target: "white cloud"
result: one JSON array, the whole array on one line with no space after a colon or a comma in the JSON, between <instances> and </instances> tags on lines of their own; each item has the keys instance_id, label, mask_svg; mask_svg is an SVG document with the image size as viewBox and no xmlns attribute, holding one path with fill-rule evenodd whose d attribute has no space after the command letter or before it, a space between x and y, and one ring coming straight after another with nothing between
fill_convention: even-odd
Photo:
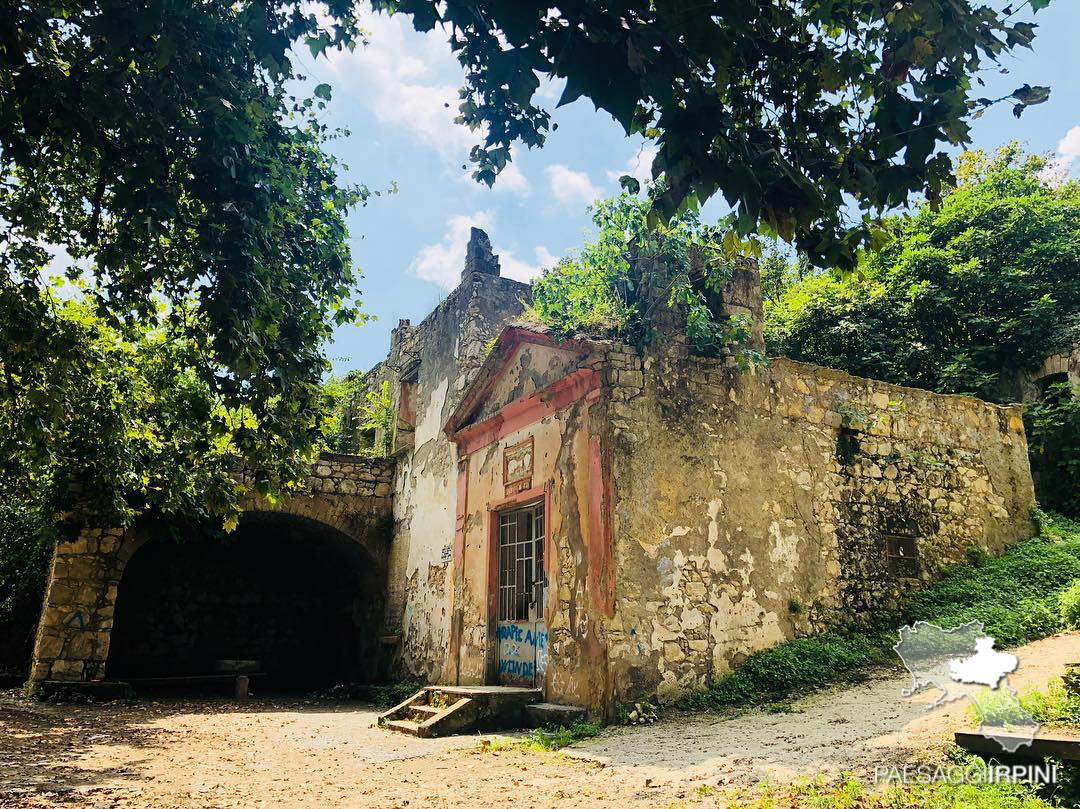
<instances>
[{"instance_id":1,"label":"white cloud","mask_svg":"<svg viewBox=\"0 0 1080 809\"><path fill-rule=\"evenodd\" d=\"M444 288L451 289L458 285L464 265L466 248L472 226L490 230L494 218L491 211L478 211L470 215L455 215L448 221L446 230L440 242L422 247L410 265L410 270L419 278L435 283Z\"/></svg>"},{"instance_id":2,"label":"white cloud","mask_svg":"<svg viewBox=\"0 0 1080 809\"><path fill-rule=\"evenodd\" d=\"M380 122L406 130L422 142L435 148L445 160L462 163L470 148L479 141L480 134L454 122L459 101L457 90L461 83L461 69L449 48L445 33L439 27L421 36L406 30L405 15L387 15L364 11L359 16L361 25L368 33L368 46L359 45L354 51L335 51L328 55L329 66L335 77L333 87L367 104Z\"/></svg>"},{"instance_id":3,"label":"white cloud","mask_svg":"<svg viewBox=\"0 0 1080 809\"><path fill-rule=\"evenodd\" d=\"M1080 124L1068 130L1057 146L1057 156L1049 161L1041 173L1041 179L1045 182L1053 184L1063 182L1071 172L1073 165L1080 156Z\"/></svg>"},{"instance_id":4,"label":"white cloud","mask_svg":"<svg viewBox=\"0 0 1080 809\"><path fill-rule=\"evenodd\" d=\"M1071 128L1060 141L1057 148L1059 154L1070 163L1080 156L1080 124Z\"/></svg>"},{"instance_id":5,"label":"white cloud","mask_svg":"<svg viewBox=\"0 0 1080 809\"><path fill-rule=\"evenodd\" d=\"M442 238L438 243L422 247L410 264L410 271L423 280L432 282L445 289L453 289L459 283L464 265L466 248L472 227L478 227L492 234L494 217L490 210L480 210L468 215L456 215L450 218ZM501 248L495 243L492 251L499 257L502 276L521 281L528 281L540 274L542 270L555 265L557 259L542 245L534 249L535 264L516 257L513 251Z\"/></svg>"},{"instance_id":6,"label":"white cloud","mask_svg":"<svg viewBox=\"0 0 1080 809\"><path fill-rule=\"evenodd\" d=\"M510 251L497 252L500 258L501 274L506 277L523 282L527 282L538 276L546 269L553 267L559 259L543 246L539 246L534 249L535 263L533 264L517 259Z\"/></svg>"},{"instance_id":7,"label":"white cloud","mask_svg":"<svg viewBox=\"0 0 1080 809\"><path fill-rule=\"evenodd\" d=\"M628 174L636 179L643 185L652 180L651 166L659 150L653 146L642 146L638 151L627 163L624 169L620 171L607 171L608 180L617 182L621 176Z\"/></svg>"},{"instance_id":8,"label":"white cloud","mask_svg":"<svg viewBox=\"0 0 1080 809\"><path fill-rule=\"evenodd\" d=\"M521 197L531 195L531 185L516 163L518 153L516 148L511 147L510 151L511 161L507 163L496 179L493 189L497 191L505 191Z\"/></svg>"},{"instance_id":9,"label":"white cloud","mask_svg":"<svg viewBox=\"0 0 1080 809\"><path fill-rule=\"evenodd\" d=\"M539 265L541 269L549 269L555 266L559 262L559 257L554 255L543 246L535 247L535 254Z\"/></svg>"},{"instance_id":10,"label":"white cloud","mask_svg":"<svg viewBox=\"0 0 1080 809\"><path fill-rule=\"evenodd\" d=\"M549 165L545 170L549 180L551 192L558 201L566 203L579 202L590 204L600 197L600 191L594 186L587 173L575 171L562 164Z\"/></svg>"}]
</instances>

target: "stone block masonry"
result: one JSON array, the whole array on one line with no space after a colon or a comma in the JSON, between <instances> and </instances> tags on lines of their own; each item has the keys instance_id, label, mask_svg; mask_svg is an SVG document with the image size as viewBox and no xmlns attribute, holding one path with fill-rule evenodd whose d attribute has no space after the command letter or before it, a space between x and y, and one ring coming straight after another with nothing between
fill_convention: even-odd
<instances>
[{"instance_id":1,"label":"stone block masonry","mask_svg":"<svg viewBox=\"0 0 1080 809\"><path fill-rule=\"evenodd\" d=\"M781 641L839 624L858 626L899 606L904 593L934 580L947 567L963 562L970 547L994 553L1033 532L1029 514L1034 501L1020 407L997 407L969 397L946 396L885 384L779 358L753 371L739 371L732 362L694 357L678 343L642 358L628 351L610 351L606 376L613 450L618 609L606 633L617 692L626 697L653 692L666 703L737 666L747 655Z\"/></svg>"},{"instance_id":2,"label":"stone block masonry","mask_svg":"<svg viewBox=\"0 0 1080 809\"><path fill-rule=\"evenodd\" d=\"M119 585L127 562L141 545L154 537L151 527L138 524L130 530L86 528L72 541L60 542L56 547L36 639L30 679L33 684L48 680L78 682L104 678ZM392 522L392 496L394 461L324 453L312 467L304 492L274 506L253 495L242 503L245 512L276 512L304 518L329 527L362 545L372 559L386 561Z\"/></svg>"}]
</instances>

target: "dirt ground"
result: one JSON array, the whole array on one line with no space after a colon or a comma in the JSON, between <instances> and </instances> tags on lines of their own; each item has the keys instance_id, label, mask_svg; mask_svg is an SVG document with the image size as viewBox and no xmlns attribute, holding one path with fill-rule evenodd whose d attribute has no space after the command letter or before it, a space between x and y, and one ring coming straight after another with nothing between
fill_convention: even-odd
<instances>
[{"instance_id":1,"label":"dirt ground","mask_svg":"<svg viewBox=\"0 0 1080 809\"><path fill-rule=\"evenodd\" d=\"M794 713L751 712L731 719L687 716L643 728L613 728L594 739L577 744L571 754L618 769L628 768L655 781L755 784L767 776L774 783L786 783L815 772L836 775L844 771L873 776L874 766L936 761L956 730L971 729L967 699L959 699L927 711L940 692L926 690L907 700L900 696L901 689L912 686L908 672L884 670L872 673L863 683L828 688L789 704ZM1048 680L1063 674L1066 664L1080 661L1080 632L1064 633L1011 650L1019 660L1016 671L1008 677L1008 684L1015 690L1046 686Z\"/></svg>"},{"instance_id":2,"label":"dirt ground","mask_svg":"<svg viewBox=\"0 0 1080 809\"><path fill-rule=\"evenodd\" d=\"M264 807L451 807L527 802L532 806L667 806L695 796L698 785L742 789L767 778L777 784L815 773L869 772L875 764L909 763L939 756L952 731L967 724L964 699L926 713L931 694L907 702L898 693L911 680L906 673L880 670L859 684L828 689L791 703L792 713L751 712L732 718L675 715L648 727L614 727L559 754L481 750L479 737L420 740L372 727L377 712L370 705L257 699L241 704L224 701L136 701L106 705L62 706L25 703L12 691L0 697L0 807L185 808ZM1015 650L1021 663L1008 682L1015 688L1044 684L1080 658L1080 633L1066 633Z\"/></svg>"}]
</instances>

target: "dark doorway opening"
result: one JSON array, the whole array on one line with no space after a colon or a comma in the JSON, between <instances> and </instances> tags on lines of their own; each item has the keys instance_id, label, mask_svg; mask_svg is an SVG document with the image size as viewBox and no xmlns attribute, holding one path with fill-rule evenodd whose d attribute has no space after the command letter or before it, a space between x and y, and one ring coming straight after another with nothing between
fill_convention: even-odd
<instances>
[{"instance_id":1,"label":"dark doorway opening","mask_svg":"<svg viewBox=\"0 0 1080 809\"><path fill-rule=\"evenodd\" d=\"M108 664L109 678L121 679L190 677L228 672L237 666L260 672L254 683L255 693L308 691L343 682L370 682L376 677L384 583L383 567L354 540L325 525L287 514L246 514L234 534L224 539L194 538L188 541L150 540L136 552L127 565L119 587Z\"/></svg>"},{"instance_id":2,"label":"dark doorway opening","mask_svg":"<svg viewBox=\"0 0 1080 809\"><path fill-rule=\"evenodd\" d=\"M1039 390L1039 399L1045 401L1058 401L1072 394L1067 385L1069 380L1066 372L1050 374L1039 379L1036 383Z\"/></svg>"}]
</instances>

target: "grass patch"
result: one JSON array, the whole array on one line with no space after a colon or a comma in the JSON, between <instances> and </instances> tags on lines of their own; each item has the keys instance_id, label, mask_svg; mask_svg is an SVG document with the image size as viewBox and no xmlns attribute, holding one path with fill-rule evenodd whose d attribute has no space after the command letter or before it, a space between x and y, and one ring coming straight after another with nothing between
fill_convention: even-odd
<instances>
[{"instance_id":1,"label":"grass patch","mask_svg":"<svg viewBox=\"0 0 1080 809\"><path fill-rule=\"evenodd\" d=\"M512 750L531 752L550 752L559 750L577 741L594 737L600 733L602 725L598 723L579 721L573 723L569 728L561 726L554 730L535 729L526 737L520 738L495 737L481 742L481 750L493 752Z\"/></svg>"},{"instance_id":2,"label":"grass patch","mask_svg":"<svg viewBox=\"0 0 1080 809\"><path fill-rule=\"evenodd\" d=\"M776 698L803 688L819 687L836 681L869 664L898 661L892 647L897 641L896 627L922 620L948 627L979 619L1001 647L1019 645L1073 626L1069 589L1080 577L1080 524L1063 518L1039 514L1040 536L1017 544L998 557L970 553L970 564L957 568L934 585L912 596L901 613L877 630L862 632L830 631L813 637L795 639L751 655L739 668L683 699L679 707L696 710L780 701Z\"/></svg>"},{"instance_id":3,"label":"grass patch","mask_svg":"<svg viewBox=\"0 0 1080 809\"><path fill-rule=\"evenodd\" d=\"M1071 804L1068 797L1062 803L1061 796L1042 792L1038 786L1026 784L993 783L981 784L953 784L943 781L923 784L879 786L859 779L845 772L837 781L830 781L821 775L786 786L778 786L765 781L752 791L730 789L719 792L709 787L699 788L689 801L683 802L680 806L708 805L703 803L709 796L715 796L714 806L726 809L1050 809ZM951 762L964 769L978 761L975 757L955 748L950 755Z\"/></svg>"},{"instance_id":4,"label":"grass patch","mask_svg":"<svg viewBox=\"0 0 1080 809\"><path fill-rule=\"evenodd\" d=\"M965 567L958 569L935 585L913 596L904 611L903 623L923 620L947 626L954 626L976 619L984 623L987 634L993 636L1001 647L1018 645L1047 636L1068 627L1061 615L1061 596L1080 576L1080 524L1060 517L1040 516L1040 536L1017 544L998 557L988 557L977 567Z\"/></svg>"},{"instance_id":5,"label":"grass patch","mask_svg":"<svg viewBox=\"0 0 1080 809\"><path fill-rule=\"evenodd\" d=\"M771 714L786 714L801 713L802 711L797 709L791 704L787 702L778 702L776 703L771 703L766 706L766 711Z\"/></svg>"},{"instance_id":6,"label":"grass patch","mask_svg":"<svg viewBox=\"0 0 1080 809\"><path fill-rule=\"evenodd\" d=\"M1061 678L1054 678L1043 688L1028 688L1017 695L1020 708L1028 713L1041 727L1080 727L1080 696L1068 693ZM1009 721L1020 722L1025 718L1016 713L1016 701L999 689L995 691L984 688L975 695L978 710L972 705L968 705L967 714L973 726L981 721L980 713L988 718L993 726L1006 725Z\"/></svg>"},{"instance_id":7,"label":"grass patch","mask_svg":"<svg viewBox=\"0 0 1080 809\"><path fill-rule=\"evenodd\" d=\"M402 702L420 690L424 686L417 680L405 680L389 684L370 686L368 699L377 706L389 708Z\"/></svg>"},{"instance_id":8,"label":"grass patch","mask_svg":"<svg viewBox=\"0 0 1080 809\"><path fill-rule=\"evenodd\" d=\"M731 809L759 809L785 807L813 809L946 809L1047 809L1055 805L1043 799L1034 785L1001 783L972 785L941 782L904 786L894 786L878 789L847 774L836 784L826 785L821 778L800 783L785 789L762 787L759 795L743 800L737 798L726 805Z\"/></svg>"},{"instance_id":9,"label":"grass patch","mask_svg":"<svg viewBox=\"0 0 1080 809\"><path fill-rule=\"evenodd\" d=\"M727 707L760 702L803 688L829 684L845 673L872 663L885 661L893 653L890 646L896 639L884 633L870 634L848 634L832 631L810 638L798 638L751 655L739 668L714 682L706 689L691 694L682 700L680 707L692 710Z\"/></svg>"}]
</instances>

